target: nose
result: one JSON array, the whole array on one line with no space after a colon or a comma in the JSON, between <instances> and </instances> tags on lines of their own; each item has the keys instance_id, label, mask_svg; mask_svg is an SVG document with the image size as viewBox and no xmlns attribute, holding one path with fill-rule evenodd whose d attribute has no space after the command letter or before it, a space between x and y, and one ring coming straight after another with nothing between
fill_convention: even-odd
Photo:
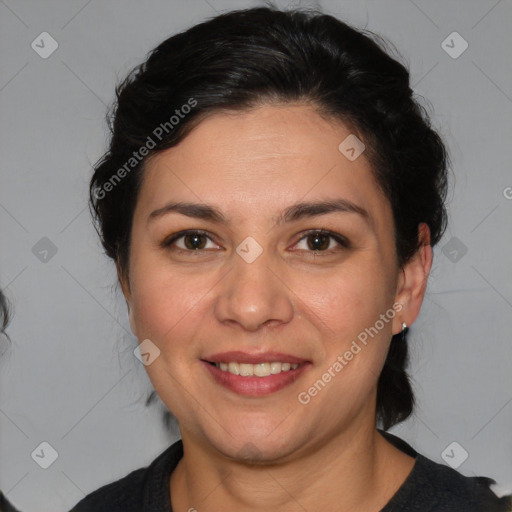
<instances>
[{"instance_id":1,"label":"nose","mask_svg":"<svg viewBox=\"0 0 512 512\"><path fill-rule=\"evenodd\" d=\"M263 252L256 260L249 263L236 253L233 254L232 269L219 284L217 296L214 309L216 317L220 323L236 325L248 331L256 331L263 326L276 326L290 322L293 316L293 304L290 298L293 293L286 285L283 278L279 274L276 263L264 249Z\"/></svg>"}]
</instances>

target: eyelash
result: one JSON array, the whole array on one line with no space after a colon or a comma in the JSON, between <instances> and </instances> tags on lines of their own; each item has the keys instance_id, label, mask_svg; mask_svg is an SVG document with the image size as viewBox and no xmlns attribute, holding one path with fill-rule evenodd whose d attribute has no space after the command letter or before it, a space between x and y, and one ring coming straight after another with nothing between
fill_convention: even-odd
<instances>
[{"instance_id":1,"label":"eyelash","mask_svg":"<svg viewBox=\"0 0 512 512\"><path fill-rule=\"evenodd\" d=\"M172 248L173 244L178 240L185 237L187 235L195 234L204 236L214 243L216 243L207 232L202 230L183 230L172 235L161 242L160 246L165 249L170 249L182 253L198 253L209 250L207 249L198 249L194 250L190 249ZM313 229L305 232L303 236L297 241L295 245L312 235L322 235L334 239L341 247L346 249L350 248L350 241L338 233L323 229ZM306 250L305 253L310 253L313 257L325 255L330 255L337 251L330 248L329 250Z\"/></svg>"}]
</instances>

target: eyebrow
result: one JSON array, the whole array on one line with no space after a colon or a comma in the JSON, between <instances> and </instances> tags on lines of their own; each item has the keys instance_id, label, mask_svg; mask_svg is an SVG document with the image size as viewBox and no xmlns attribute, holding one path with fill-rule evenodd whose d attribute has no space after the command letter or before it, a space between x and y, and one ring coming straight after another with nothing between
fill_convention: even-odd
<instances>
[{"instance_id":1,"label":"eyebrow","mask_svg":"<svg viewBox=\"0 0 512 512\"><path fill-rule=\"evenodd\" d=\"M285 209L281 214L274 218L275 225L278 226L284 223L289 223L297 221L301 219L319 216L337 212L357 214L363 218L367 223L371 224L371 219L369 213L365 209L350 201L342 198L328 200L309 202L298 202ZM151 213L148 218L148 223L154 220L170 213L178 213L193 218L211 221L215 223L224 224L229 224L230 221L217 207L203 203L183 202L170 202Z\"/></svg>"}]
</instances>

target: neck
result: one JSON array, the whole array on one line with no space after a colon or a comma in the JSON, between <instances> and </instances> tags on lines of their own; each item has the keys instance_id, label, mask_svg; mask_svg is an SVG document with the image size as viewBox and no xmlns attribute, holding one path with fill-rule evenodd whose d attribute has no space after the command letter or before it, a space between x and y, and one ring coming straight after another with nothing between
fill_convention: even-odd
<instances>
[{"instance_id":1,"label":"neck","mask_svg":"<svg viewBox=\"0 0 512 512\"><path fill-rule=\"evenodd\" d=\"M384 507L412 470L414 459L394 447L379 434L373 425L369 426L356 425L331 438L324 444L311 445L304 456L287 462L251 465L229 459L206 449L188 431L182 431L184 457L172 473L170 484L173 510L186 510L204 512L228 510L291 512L299 510L352 511L377 511Z\"/></svg>"}]
</instances>

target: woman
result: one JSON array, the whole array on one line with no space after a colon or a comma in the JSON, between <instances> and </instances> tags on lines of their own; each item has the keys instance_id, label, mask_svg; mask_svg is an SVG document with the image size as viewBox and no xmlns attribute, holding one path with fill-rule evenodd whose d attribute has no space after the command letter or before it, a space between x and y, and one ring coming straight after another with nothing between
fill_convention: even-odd
<instances>
[{"instance_id":1,"label":"woman","mask_svg":"<svg viewBox=\"0 0 512 512\"><path fill-rule=\"evenodd\" d=\"M96 166L91 183L91 204L104 249L115 263L128 308L131 328L139 341L140 357L158 395L177 419L182 438L146 467L94 492L78 503L73 511L216 511L220 510L289 511L508 511L511 501L497 498L489 488L490 479L464 476L417 453L409 444L384 431L411 415L414 400L407 374L407 330L419 313L432 261L432 249L444 232L447 151L411 92L408 71L368 36L325 14L259 8L225 13L166 40L118 88L110 148Z\"/></svg>"}]
</instances>

